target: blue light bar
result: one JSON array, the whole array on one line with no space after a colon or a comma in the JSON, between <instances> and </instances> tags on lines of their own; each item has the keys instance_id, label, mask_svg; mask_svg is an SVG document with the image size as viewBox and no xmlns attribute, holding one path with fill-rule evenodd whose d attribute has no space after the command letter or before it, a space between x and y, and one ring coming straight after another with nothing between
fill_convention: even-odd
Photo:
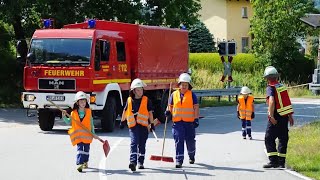
<instances>
[{"instance_id":1,"label":"blue light bar","mask_svg":"<svg viewBox=\"0 0 320 180\"><path fill-rule=\"evenodd\" d=\"M92 19L88 20L88 27L91 28L95 28L96 24L96 20Z\"/></svg>"},{"instance_id":2,"label":"blue light bar","mask_svg":"<svg viewBox=\"0 0 320 180\"><path fill-rule=\"evenodd\" d=\"M46 29L51 27L51 20L49 19L45 19L43 22L44 28L46 28Z\"/></svg>"},{"instance_id":3,"label":"blue light bar","mask_svg":"<svg viewBox=\"0 0 320 180\"><path fill-rule=\"evenodd\" d=\"M181 26L180 24L180 29L185 30L187 30L186 26L182 24Z\"/></svg>"}]
</instances>

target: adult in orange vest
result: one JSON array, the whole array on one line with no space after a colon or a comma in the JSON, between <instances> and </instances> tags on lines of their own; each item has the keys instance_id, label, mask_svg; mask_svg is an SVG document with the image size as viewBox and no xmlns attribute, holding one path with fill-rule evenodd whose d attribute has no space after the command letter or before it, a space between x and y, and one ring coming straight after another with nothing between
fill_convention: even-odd
<instances>
[{"instance_id":1,"label":"adult in orange vest","mask_svg":"<svg viewBox=\"0 0 320 180\"><path fill-rule=\"evenodd\" d=\"M277 81L279 74L277 70L272 66L268 66L264 72L264 77L268 80L267 93L268 117L268 124L265 135L265 144L270 162L262 166L265 168L278 168L276 167L284 168L286 158L287 146L289 138L288 133L288 122L290 122L290 125L293 126L294 122L292 115L293 111L291 103L286 87L282 84ZM277 149L276 147L275 138L278 138L279 142Z\"/></svg>"},{"instance_id":2,"label":"adult in orange vest","mask_svg":"<svg viewBox=\"0 0 320 180\"><path fill-rule=\"evenodd\" d=\"M143 88L147 85L140 79L136 79L132 81L130 89L130 95L127 100L122 116L120 124L120 129L123 129L126 123L129 128L129 133L131 138L130 151L130 162L129 167L132 171L136 171L136 166L138 161L138 169L144 169L144 164L146 147L146 142L148 138L148 129L154 130L153 108L152 103L147 97L143 95L144 91Z\"/></svg>"},{"instance_id":3,"label":"adult in orange vest","mask_svg":"<svg viewBox=\"0 0 320 180\"><path fill-rule=\"evenodd\" d=\"M71 129L69 129L68 133L70 137L71 142L73 146L77 145L77 153L76 164L80 166L76 169L81 173L83 169L88 167L90 145L92 141L93 137L88 133L80 126L75 122L70 120L70 119L65 116L66 112L65 110L62 114L63 118L63 120L67 123L65 124L70 124L70 122L72 126ZM72 112L71 113L71 117L77 121L78 121L93 133L95 133L91 110L89 107L88 101L88 97L84 92L80 91L76 93L75 97L75 101Z\"/></svg>"},{"instance_id":4,"label":"adult in orange vest","mask_svg":"<svg viewBox=\"0 0 320 180\"><path fill-rule=\"evenodd\" d=\"M251 129L251 120L254 119L255 116L254 111L254 97L255 96L251 95L251 90L246 86L245 86L241 88L240 96L239 94L238 99L237 113L238 117L242 122L242 133L243 139L246 139L246 135L248 135L249 139L252 140Z\"/></svg>"},{"instance_id":5,"label":"adult in orange vest","mask_svg":"<svg viewBox=\"0 0 320 180\"><path fill-rule=\"evenodd\" d=\"M181 168L183 163L184 157L184 142L186 142L187 149L189 157L189 163L194 165L195 161L196 142L195 137L196 135L195 130L199 125L199 106L196 95L191 91L192 87L190 74L184 73L179 76L178 85L179 83L179 89L173 92L170 97L169 102L169 110L166 111L165 114L168 118L171 114L173 123L172 129L173 137L175 141L176 153L176 168Z\"/></svg>"}]
</instances>

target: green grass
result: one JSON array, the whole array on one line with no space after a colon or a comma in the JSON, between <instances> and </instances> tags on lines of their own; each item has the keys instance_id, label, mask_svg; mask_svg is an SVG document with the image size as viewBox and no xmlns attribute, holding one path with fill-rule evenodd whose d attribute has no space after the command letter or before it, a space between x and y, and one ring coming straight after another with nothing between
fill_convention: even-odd
<instances>
[{"instance_id":1,"label":"green grass","mask_svg":"<svg viewBox=\"0 0 320 180\"><path fill-rule=\"evenodd\" d=\"M220 102L219 102L217 97L204 97L203 99L202 97L201 103L199 102L200 103L200 107L209 107L226 106L230 106L238 104L235 102L235 98L232 98L230 102L229 102L227 97L225 97L221 98Z\"/></svg>"},{"instance_id":2,"label":"green grass","mask_svg":"<svg viewBox=\"0 0 320 180\"><path fill-rule=\"evenodd\" d=\"M290 132L290 138L288 146L287 158L287 162L288 166L294 170L307 176L315 179L320 180L320 121L314 122L305 126L293 129Z\"/></svg>"}]
</instances>

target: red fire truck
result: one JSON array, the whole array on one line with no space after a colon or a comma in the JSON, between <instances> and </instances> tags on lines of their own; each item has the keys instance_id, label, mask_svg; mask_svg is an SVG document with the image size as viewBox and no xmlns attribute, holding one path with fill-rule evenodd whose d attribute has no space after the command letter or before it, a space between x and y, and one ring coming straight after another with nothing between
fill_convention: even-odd
<instances>
[{"instance_id":1,"label":"red fire truck","mask_svg":"<svg viewBox=\"0 0 320 180\"><path fill-rule=\"evenodd\" d=\"M47 28L36 30L32 38L24 69L24 86L25 92L22 93L22 100L24 108L37 110L39 125L44 132L52 130L56 117L61 117L61 113L46 100L50 99L65 109L73 108L75 92L84 91L90 98L90 106L93 111L95 121L100 119L102 130L110 132L114 130L116 118L122 112L124 104L129 94L130 84L133 79L140 78L147 84L146 95L153 101L155 108L155 117L163 121L164 117L163 113L167 102L170 82L176 85L178 74L188 71L188 31L177 29L140 25L98 20L89 20L82 23L65 25L63 29L52 29L49 22L44 23Z\"/></svg>"}]
</instances>

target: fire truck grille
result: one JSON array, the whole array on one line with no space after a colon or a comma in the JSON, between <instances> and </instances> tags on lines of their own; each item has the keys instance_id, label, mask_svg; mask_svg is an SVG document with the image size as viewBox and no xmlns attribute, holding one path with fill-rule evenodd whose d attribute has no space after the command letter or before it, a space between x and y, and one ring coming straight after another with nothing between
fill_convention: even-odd
<instances>
[{"instance_id":1,"label":"fire truck grille","mask_svg":"<svg viewBox=\"0 0 320 180\"><path fill-rule=\"evenodd\" d=\"M76 84L74 79L39 79L38 82L38 86L39 90L75 90L75 84Z\"/></svg>"}]
</instances>

